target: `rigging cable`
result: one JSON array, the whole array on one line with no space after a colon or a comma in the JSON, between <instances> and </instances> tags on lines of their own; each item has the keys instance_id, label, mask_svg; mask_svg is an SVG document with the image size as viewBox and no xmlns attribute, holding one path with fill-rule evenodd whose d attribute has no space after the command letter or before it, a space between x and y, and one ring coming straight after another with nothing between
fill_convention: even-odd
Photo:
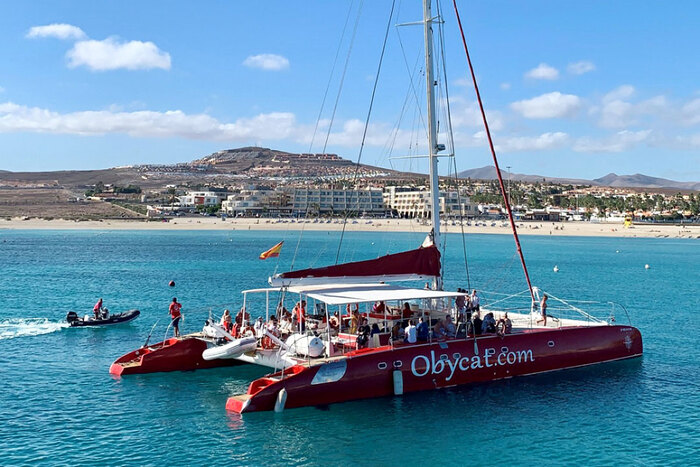
<instances>
[{"instance_id":1,"label":"rigging cable","mask_svg":"<svg viewBox=\"0 0 700 467\"><path fill-rule=\"evenodd\" d=\"M520 257L524 273L533 304L536 300L519 240L511 209L498 163L495 150L482 101L478 87L475 74L470 57L462 24L456 2L456 0L453 0L453 4L469 68L476 94L490 148L493 158L499 183L513 233L518 253Z\"/></svg>"},{"instance_id":2,"label":"rigging cable","mask_svg":"<svg viewBox=\"0 0 700 467\"><path fill-rule=\"evenodd\" d=\"M339 85L339 87L332 113L328 129L324 143L322 153L325 153L338 105L341 94L353 47L357 32L359 22L364 1L361 1L359 5L358 11L349 47Z\"/></svg>"},{"instance_id":3,"label":"rigging cable","mask_svg":"<svg viewBox=\"0 0 700 467\"><path fill-rule=\"evenodd\" d=\"M353 46L362 9L363 1L360 2L348 51L332 114L330 120L323 148L321 152L325 154L336 111L342 90L349 60ZM317 129L321 118L327 95L335 69L337 59L339 55L352 9L352 2L348 12L343 30L334 61L325 93L323 99L308 151L311 152ZM290 270L294 270L294 265L303 235L305 228L305 223L300 231L291 265ZM309 204L309 189L307 189L306 196L306 205L304 219L308 218Z\"/></svg>"},{"instance_id":4,"label":"rigging cable","mask_svg":"<svg viewBox=\"0 0 700 467\"><path fill-rule=\"evenodd\" d=\"M345 36L351 13L354 3L354 1L350 3L343 29L331 70L326 88L323 97L309 147L309 153L311 153L318 128L326 101L327 96L330 88L342 45L343 40ZM331 118L330 126L332 126L332 120Z\"/></svg>"},{"instance_id":5,"label":"rigging cable","mask_svg":"<svg viewBox=\"0 0 700 467\"><path fill-rule=\"evenodd\" d=\"M353 185L356 189L356 184L359 172L361 158L364 147L370 119L375 97L387 42L390 29L391 22L394 12L396 0L393 0L391 10L385 33L384 40L380 57L374 83L368 111L365 123L362 139L354 174L353 179ZM348 213L347 208L343 221L343 226L336 256L335 264L337 264L347 223ZM358 195L358 205L359 203L359 192Z\"/></svg>"}]
</instances>

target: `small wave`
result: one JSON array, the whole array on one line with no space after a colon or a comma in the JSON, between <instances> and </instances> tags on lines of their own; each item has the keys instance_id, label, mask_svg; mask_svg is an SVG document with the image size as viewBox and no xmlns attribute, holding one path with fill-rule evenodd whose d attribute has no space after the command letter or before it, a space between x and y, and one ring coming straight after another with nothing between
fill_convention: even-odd
<instances>
[{"instance_id":1,"label":"small wave","mask_svg":"<svg viewBox=\"0 0 700 467\"><path fill-rule=\"evenodd\" d=\"M12 318L0 320L0 340L20 337L33 336L52 333L69 326L68 322L57 322L44 318Z\"/></svg>"}]
</instances>

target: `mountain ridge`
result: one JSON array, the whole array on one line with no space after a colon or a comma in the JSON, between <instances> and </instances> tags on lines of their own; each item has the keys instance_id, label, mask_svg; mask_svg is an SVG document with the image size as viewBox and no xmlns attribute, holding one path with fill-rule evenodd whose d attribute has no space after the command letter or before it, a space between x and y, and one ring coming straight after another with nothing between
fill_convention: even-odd
<instances>
[{"instance_id":1,"label":"mountain ridge","mask_svg":"<svg viewBox=\"0 0 700 467\"><path fill-rule=\"evenodd\" d=\"M612 172L602 177L590 180L585 179L558 177L550 177L539 175L512 173L500 170L504 180L509 180L532 183L545 181L553 183L566 184L600 186L619 188L656 188L689 190L700 191L700 182L683 182L641 174L625 175L619 175ZM478 168L466 170L458 173L458 178L468 178L484 180L492 180L497 178L495 166L490 165Z\"/></svg>"}]
</instances>

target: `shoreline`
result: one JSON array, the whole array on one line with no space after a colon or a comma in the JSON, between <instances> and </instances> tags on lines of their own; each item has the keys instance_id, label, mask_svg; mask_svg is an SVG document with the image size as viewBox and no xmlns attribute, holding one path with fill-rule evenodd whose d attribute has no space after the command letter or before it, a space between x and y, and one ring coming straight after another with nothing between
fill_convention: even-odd
<instances>
[{"instance_id":1,"label":"shoreline","mask_svg":"<svg viewBox=\"0 0 700 467\"><path fill-rule=\"evenodd\" d=\"M230 218L226 220L210 217L185 217L172 219L168 222L112 219L97 221L53 220L12 218L0 220L0 230L157 230L161 231L188 230L219 230L223 231L248 230L265 230L272 231L295 230L320 231L342 231L342 222L334 223L316 222L278 222L274 219L240 218ZM597 237L648 238L687 238L700 239L700 226L664 225L660 224L636 225L626 229L619 223L557 222L522 221L517 223L519 235L580 236ZM351 219L346 226L346 231L383 232L413 232L428 233L431 227L409 219ZM481 225L464 226L464 232L471 234L512 234L510 226L502 221L486 221L480 221ZM449 223L441 226L442 233L460 233L463 227Z\"/></svg>"}]
</instances>

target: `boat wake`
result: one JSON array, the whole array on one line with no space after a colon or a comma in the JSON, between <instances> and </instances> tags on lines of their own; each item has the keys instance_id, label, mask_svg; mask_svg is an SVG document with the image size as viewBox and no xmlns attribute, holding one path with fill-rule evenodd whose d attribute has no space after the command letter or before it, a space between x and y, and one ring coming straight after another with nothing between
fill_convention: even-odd
<instances>
[{"instance_id":1,"label":"boat wake","mask_svg":"<svg viewBox=\"0 0 700 467\"><path fill-rule=\"evenodd\" d=\"M46 318L10 318L0 320L0 340L9 339L20 337L33 336L52 333L59 331L63 328L69 327L68 322L59 322L51 321Z\"/></svg>"}]
</instances>

